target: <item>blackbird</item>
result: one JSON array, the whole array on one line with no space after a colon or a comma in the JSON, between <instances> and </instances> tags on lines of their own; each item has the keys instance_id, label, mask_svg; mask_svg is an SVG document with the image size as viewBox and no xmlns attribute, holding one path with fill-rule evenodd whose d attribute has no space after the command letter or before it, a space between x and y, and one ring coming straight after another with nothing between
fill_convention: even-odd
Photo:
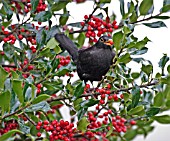
<instances>
[{"instance_id":1,"label":"blackbird","mask_svg":"<svg viewBox=\"0 0 170 141\"><path fill-rule=\"evenodd\" d=\"M99 38L99 40L92 46L88 48L84 48L78 49L71 39L68 38L65 34L61 33L57 33L55 36L55 38L59 44L60 47L68 51L77 67L77 72L80 79L85 81L85 84L89 79L92 83L94 81L98 81L102 80L102 76L104 76L108 71L110 67L111 64L112 66L113 58L115 57L115 53L111 48L111 47L113 43L110 37L109 37L105 35Z\"/></svg>"}]
</instances>

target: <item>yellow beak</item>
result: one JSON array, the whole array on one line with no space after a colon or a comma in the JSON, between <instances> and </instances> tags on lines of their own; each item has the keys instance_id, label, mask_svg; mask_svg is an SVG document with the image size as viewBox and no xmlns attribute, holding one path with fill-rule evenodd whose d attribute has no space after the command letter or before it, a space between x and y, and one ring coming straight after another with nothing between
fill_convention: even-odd
<instances>
[{"instance_id":1,"label":"yellow beak","mask_svg":"<svg viewBox=\"0 0 170 141\"><path fill-rule=\"evenodd\" d=\"M114 45L113 44L113 41L110 39L105 42L103 43L110 46Z\"/></svg>"}]
</instances>

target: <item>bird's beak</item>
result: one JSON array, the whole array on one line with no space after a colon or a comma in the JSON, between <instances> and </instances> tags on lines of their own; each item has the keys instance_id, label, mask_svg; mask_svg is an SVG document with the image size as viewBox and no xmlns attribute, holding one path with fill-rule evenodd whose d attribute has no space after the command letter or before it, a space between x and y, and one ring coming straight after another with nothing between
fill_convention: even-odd
<instances>
[{"instance_id":1,"label":"bird's beak","mask_svg":"<svg viewBox=\"0 0 170 141\"><path fill-rule=\"evenodd\" d=\"M110 46L114 45L113 44L113 40L110 39L105 42L103 43Z\"/></svg>"}]
</instances>

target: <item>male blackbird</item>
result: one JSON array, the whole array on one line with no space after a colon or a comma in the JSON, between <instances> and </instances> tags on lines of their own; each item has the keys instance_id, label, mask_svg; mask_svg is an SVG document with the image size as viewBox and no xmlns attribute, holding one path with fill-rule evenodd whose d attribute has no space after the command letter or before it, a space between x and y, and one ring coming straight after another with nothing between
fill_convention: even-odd
<instances>
[{"instance_id":1,"label":"male blackbird","mask_svg":"<svg viewBox=\"0 0 170 141\"><path fill-rule=\"evenodd\" d=\"M83 49L83 48L78 50L78 49L74 43L68 37L62 33L57 33L55 36L55 38L59 44L60 47L68 51L77 67L77 72L81 80L84 80L86 83L89 79L92 83L94 81L98 81L102 80L102 76L104 76L107 72L109 70L110 66L112 63L115 56L115 52L111 49L112 41L108 36L104 36L100 37L98 41L92 46L88 48Z\"/></svg>"}]
</instances>

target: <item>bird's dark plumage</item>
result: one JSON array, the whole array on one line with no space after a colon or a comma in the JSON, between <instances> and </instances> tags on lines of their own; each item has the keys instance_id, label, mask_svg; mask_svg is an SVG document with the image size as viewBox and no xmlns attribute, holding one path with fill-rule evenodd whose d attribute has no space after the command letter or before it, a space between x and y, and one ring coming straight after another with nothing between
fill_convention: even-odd
<instances>
[{"instance_id":1,"label":"bird's dark plumage","mask_svg":"<svg viewBox=\"0 0 170 141\"><path fill-rule=\"evenodd\" d=\"M115 53L116 52L112 51L111 46L109 43L109 39L111 39L107 36L103 36L99 38L98 42L91 47L84 49L80 49L78 50L76 46L67 36L62 33L57 33L55 36L55 38L59 44L61 48L63 48L68 51L71 56L77 67L77 71L80 78L80 79L85 81L85 82L89 80L92 82L93 81L100 81L105 74L106 74L109 69L114 57L115 57Z\"/></svg>"}]
</instances>

